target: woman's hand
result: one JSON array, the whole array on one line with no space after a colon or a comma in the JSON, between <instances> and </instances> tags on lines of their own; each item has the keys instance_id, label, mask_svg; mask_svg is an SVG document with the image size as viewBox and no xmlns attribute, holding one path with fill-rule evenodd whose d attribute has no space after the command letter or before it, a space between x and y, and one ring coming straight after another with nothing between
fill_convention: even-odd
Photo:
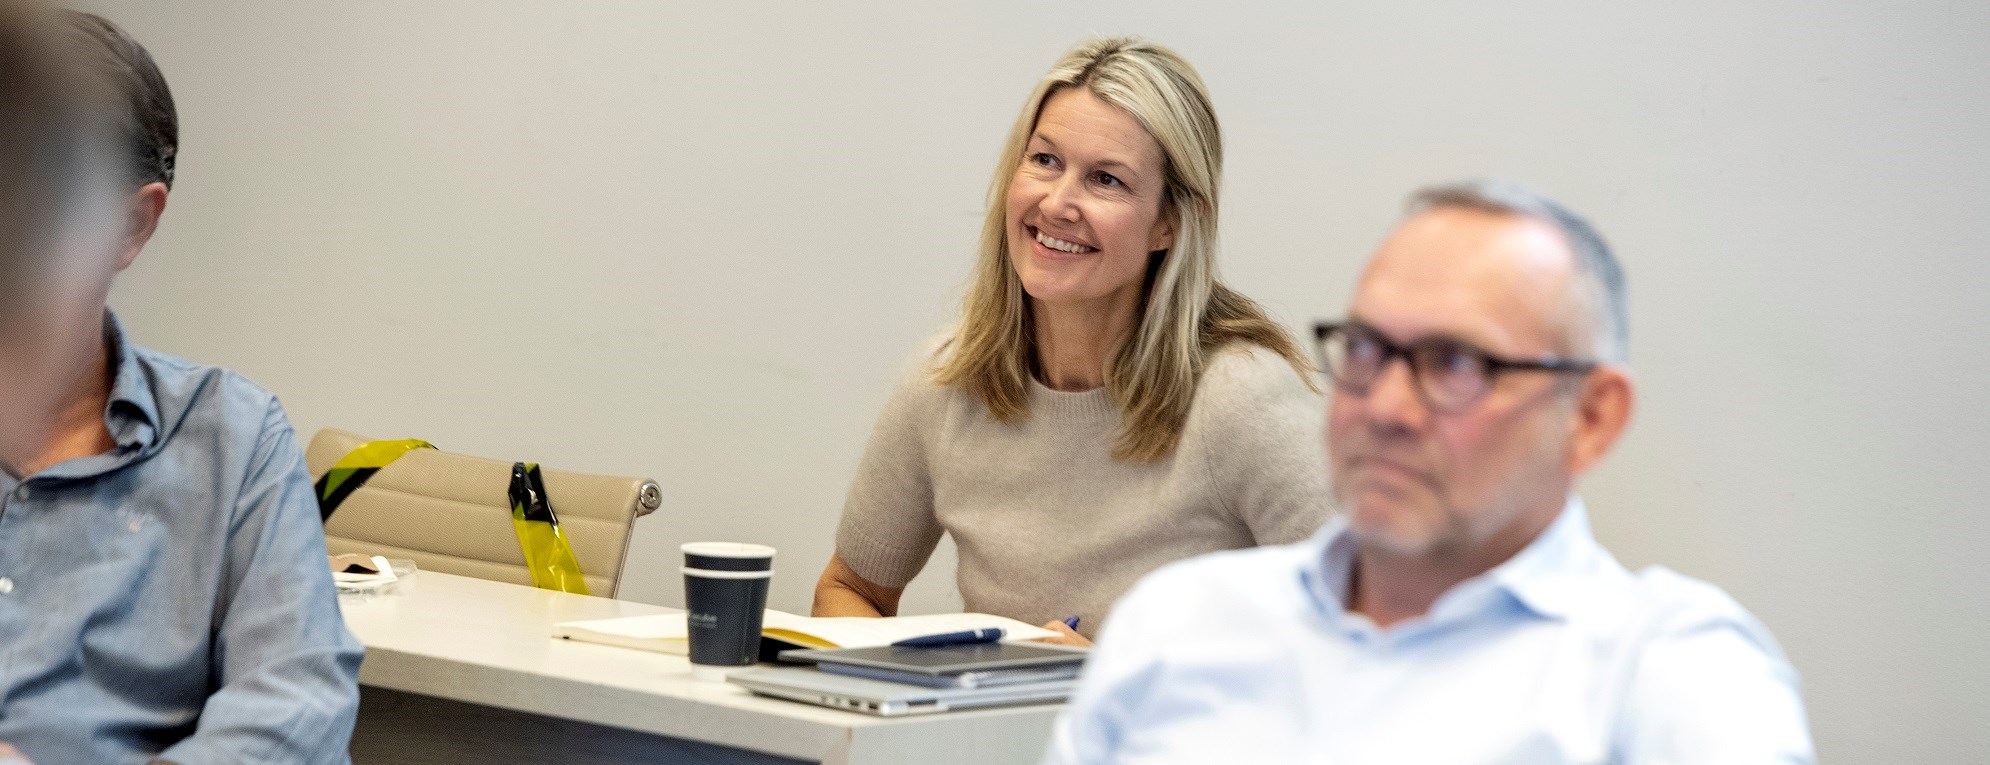
<instances>
[{"instance_id":1,"label":"woman's hand","mask_svg":"<svg viewBox=\"0 0 1990 765\"><path fill-rule=\"evenodd\" d=\"M1041 638L1033 642L1042 642L1050 644L1092 648L1093 642L1061 621L1051 621L1041 626L1060 634L1054 637Z\"/></svg>"}]
</instances>

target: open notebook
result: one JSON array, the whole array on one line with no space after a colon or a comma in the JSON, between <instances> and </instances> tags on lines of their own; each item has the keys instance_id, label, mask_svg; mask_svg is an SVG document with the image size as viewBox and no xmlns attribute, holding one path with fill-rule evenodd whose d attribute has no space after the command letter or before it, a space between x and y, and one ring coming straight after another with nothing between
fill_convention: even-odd
<instances>
[{"instance_id":1,"label":"open notebook","mask_svg":"<svg viewBox=\"0 0 1990 765\"><path fill-rule=\"evenodd\" d=\"M881 618L814 618L767 610L763 620L763 655L789 648L835 649L883 646L906 638L995 627L1005 630L1005 640L1028 640L1056 636L1052 631L1004 617L982 614L943 614ZM566 622L554 625L553 637L682 655L688 653L688 631L683 613L675 614Z\"/></svg>"}]
</instances>

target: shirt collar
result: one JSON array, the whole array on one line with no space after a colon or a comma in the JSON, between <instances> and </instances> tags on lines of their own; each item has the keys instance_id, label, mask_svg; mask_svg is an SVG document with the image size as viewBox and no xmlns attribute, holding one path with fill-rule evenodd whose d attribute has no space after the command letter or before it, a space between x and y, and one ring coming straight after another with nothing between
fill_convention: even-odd
<instances>
[{"instance_id":1,"label":"shirt collar","mask_svg":"<svg viewBox=\"0 0 1990 765\"><path fill-rule=\"evenodd\" d=\"M1349 532L1349 523L1345 515L1335 515L1320 530L1307 545L1311 553L1305 556L1301 571L1302 583L1315 601L1315 605L1331 614L1341 614L1348 610L1347 598L1349 593L1355 551L1353 538Z\"/></svg>"},{"instance_id":2,"label":"shirt collar","mask_svg":"<svg viewBox=\"0 0 1990 765\"><path fill-rule=\"evenodd\" d=\"M1583 589L1594 583L1602 551L1590 528L1585 505L1579 497L1571 496L1555 521L1538 537L1517 555L1481 576L1510 594L1535 613L1549 618L1566 619L1580 607L1577 601Z\"/></svg>"},{"instance_id":3,"label":"shirt collar","mask_svg":"<svg viewBox=\"0 0 1990 765\"><path fill-rule=\"evenodd\" d=\"M106 427L120 447L142 449L152 446L158 433L159 423L158 403L153 391L150 378L139 359L136 348L129 340L116 316L108 311L105 315L105 337L114 367L113 381L105 413Z\"/></svg>"},{"instance_id":4,"label":"shirt collar","mask_svg":"<svg viewBox=\"0 0 1990 765\"><path fill-rule=\"evenodd\" d=\"M1592 535L1584 502L1571 494L1555 521L1519 553L1487 572L1454 586L1433 604L1430 619L1439 620L1471 609L1502 593L1539 617L1565 619L1581 607L1578 601L1607 556ZM1336 516L1309 543L1301 573L1302 584L1318 606L1337 621L1348 613L1347 597L1357 546L1344 516Z\"/></svg>"}]
</instances>

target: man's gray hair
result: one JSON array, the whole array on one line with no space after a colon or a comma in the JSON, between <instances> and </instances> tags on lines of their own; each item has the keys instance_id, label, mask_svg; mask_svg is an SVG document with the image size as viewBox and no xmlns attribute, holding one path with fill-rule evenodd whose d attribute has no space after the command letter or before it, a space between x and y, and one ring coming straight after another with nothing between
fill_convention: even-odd
<instances>
[{"instance_id":1,"label":"man's gray hair","mask_svg":"<svg viewBox=\"0 0 1990 765\"><path fill-rule=\"evenodd\" d=\"M1626 284L1623 269L1604 239L1587 220L1556 200L1520 184L1498 179L1482 179L1428 187L1410 196L1406 213L1413 215L1436 208L1463 208L1496 214L1523 217L1549 224L1561 232L1574 254L1576 275L1588 286L1590 338L1597 359L1622 364L1628 358L1628 326Z\"/></svg>"}]
</instances>

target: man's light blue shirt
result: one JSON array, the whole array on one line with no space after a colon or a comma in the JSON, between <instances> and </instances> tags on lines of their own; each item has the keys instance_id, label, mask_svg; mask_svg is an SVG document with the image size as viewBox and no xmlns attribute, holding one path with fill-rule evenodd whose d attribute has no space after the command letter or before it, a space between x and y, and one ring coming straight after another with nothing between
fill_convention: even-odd
<instances>
[{"instance_id":1,"label":"man's light blue shirt","mask_svg":"<svg viewBox=\"0 0 1990 765\"><path fill-rule=\"evenodd\" d=\"M192 364L131 345L107 317L116 375L105 421L117 445L110 453L66 462L20 481L0 469L0 742L12 743L40 765L145 763L156 758L183 763L343 763L357 707L356 679L362 649L344 626L329 572L319 515L292 428L275 397L232 372Z\"/></svg>"},{"instance_id":2,"label":"man's light blue shirt","mask_svg":"<svg viewBox=\"0 0 1990 765\"><path fill-rule=\"evenodd\" d=\"M1720 589L1659 567L1633 575L1593 538L1582 501L1572 497L1556 521L1518 556L1444 593L1425 616L1381 629L1345 605L1356 545L1338 519L1306 543L1208 555L1166 567L1146 577L1117 606L1086 669L1079 692L1058 721L1046 763L1556 763L1683 764L1814 762L1796 675L1765 628Z\"/></svg>"}]
</instances>

